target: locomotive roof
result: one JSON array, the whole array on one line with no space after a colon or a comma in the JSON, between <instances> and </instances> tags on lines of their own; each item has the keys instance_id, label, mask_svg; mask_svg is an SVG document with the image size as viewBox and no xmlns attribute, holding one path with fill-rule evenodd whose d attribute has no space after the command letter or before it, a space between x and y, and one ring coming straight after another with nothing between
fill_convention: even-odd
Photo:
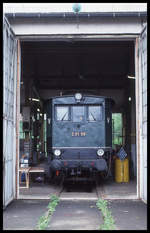
<instances>
[{"instance_id":1,"label":"locomotive roof","mask_svg":"<svg viewBox=\"0 0 150 233\"><path fill-rule=\"evenodd\" d=\"M89 94L84 94L80 93L85 97L89 97L100 98L104 98L107 99L105 98L110 99L113 101L112 97L104 96L95 95ZM54 96L49 98L49 100L52 99L60 98L69 97L74 97L75 94L70 94L68 95Z\"/></svg>"},{"instance_id":2,"label":"locomotive roof","mask_svg":"<svg viewBox=\"0 0 150 233\"><path fill-rule=\"evenodd\" d=\"M92 94L87 94L83 93L81 94L85 97L89 97L98 98L110 99L111 101L112 106L116 105L115 104L115 102L112 97L105 96L101 96ZM46 102L52 100L59 99L67 97L74 97L75 94L65 94L67 95L55 96L51 97L44 102Z\"/></svg>"}]
</instances>

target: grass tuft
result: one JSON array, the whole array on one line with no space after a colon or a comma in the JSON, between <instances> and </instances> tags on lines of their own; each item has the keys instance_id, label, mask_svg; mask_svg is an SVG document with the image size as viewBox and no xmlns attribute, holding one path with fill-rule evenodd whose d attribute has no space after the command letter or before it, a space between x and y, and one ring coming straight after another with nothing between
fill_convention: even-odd
<instances>
[{"instance_id":1,"label":"grass tuft","mask_svg":"<svg viewBox=\"0 0 150 233\"><path fill-rule=\"evenodd\" d=\"M100 227L100 230L115 230L115 222L112 216L110 211L109 211L107 206L108 202L106 200L98 199L97 203L96 204L96 205L100 211L101 211L103 216L104 222Z\"/></svg>"},{"instance_id":2,"label":"grass tuft","mask_svg":"<svg viewBox=\"0 0 150 233\"><path fill-rule=\"evenodd\" d=\"M56 207L59 202L59 198L55 195L51 195L53 196L50 196L50 201L47 207L48 209L48 210L44 216L41 216L38 222L37 226L37 230L45 230L48 225L49 222L52 215L55 210Z\"/></svg>"}]
</instances>

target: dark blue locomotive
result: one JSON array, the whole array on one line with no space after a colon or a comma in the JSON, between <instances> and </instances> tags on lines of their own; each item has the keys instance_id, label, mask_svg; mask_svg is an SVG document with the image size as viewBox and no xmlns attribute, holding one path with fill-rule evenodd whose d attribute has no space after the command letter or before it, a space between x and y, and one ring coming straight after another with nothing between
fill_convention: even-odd
<instances>
[{"instance_id":1,"label":"dark blue locomotive","mask_svg":"<svg viewBox=\"0 0 150 233\"><path fill-rule=\"evenodd\" d=\"M91 174L98 173L107 174L110 168L112 147L112 113L111 111L113 102L111 98L91 95L83 95L80 93L76 93L75 95L71 95L65 96L54 97L48 100L46 105L47 121L47 148L48 154L50 159L49 166L50 175L58 176L58 175L62 174L66 177L73 176L87 176L87 174Z\"/></svg>"}]
</instances>

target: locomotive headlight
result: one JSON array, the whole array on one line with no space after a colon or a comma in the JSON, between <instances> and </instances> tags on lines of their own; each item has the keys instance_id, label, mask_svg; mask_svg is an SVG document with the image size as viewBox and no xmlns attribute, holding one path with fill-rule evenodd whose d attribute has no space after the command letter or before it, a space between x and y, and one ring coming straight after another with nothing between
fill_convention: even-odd
<instances>
[{"instance_id":1,"label":"locomotive headlight","mask_svg":"<svg viewBox=\"0 0 150 233\"><path fill-rule=\"evenodd\" d=\"M75 99L78 101L80 101L82 98L82 94L80 93L76 93L75 95Z\"/></svg>"},{"instance_id":2,"label":"locomotive headlight","mask_svg":"<svg viewBox=\"0 0 150 233\"><path fill-rule=\"evenodd\" d=\"M55 149L57 150L54 150L54 155L56 156L60 156L61 155L61 151L59 149Z\"/></svg>"},{"instance_id":3,"label":"locomotive headlight","mask_svg":"<svg viewBox=\"0 0 150 233\"><path fill-rule=\"evenodd\" d=\"M102 149L98 149L97 152L98 157L99 156L103 156L104 154L104 150Z\"/></svg>"}]
</instances>

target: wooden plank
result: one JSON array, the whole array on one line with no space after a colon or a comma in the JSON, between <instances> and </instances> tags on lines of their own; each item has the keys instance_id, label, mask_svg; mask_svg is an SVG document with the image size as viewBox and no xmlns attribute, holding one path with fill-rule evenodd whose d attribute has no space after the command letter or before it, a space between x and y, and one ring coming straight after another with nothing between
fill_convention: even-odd
<instances>
[{"instance_id":1,"label":"wooden plank","mask_svg":"<svg viewBox=\"0 0 150 233\"><path fill-rule=\"evenodd\" d=\"M24 187L19 187L22 188L29 188L29 170L32 168L30 167L26 168L19 168L19 185L20 184L24 182L21 182L21 176L20 176L23 172L24 174L25 172L25 178L26 182L25 180L26 186ZM20 174L20 173L21 173L21 174Z\"/></svg>"},{"instance_id":2,"label":"wooden plank","mask_svg":"<svg viewBox=\"0 0 150 233\"><path fill-rule=\"evenodd\" d=\"M40 167L30 167L32 168L28 171L31 173L36 172L40 172L38 173L43 172L46 170L44 168Z\"/></svg>"},{"instance_id":3,"label":"wooden plank","mask_svg":"<svg viewBox=\"0 0 150 233\"><path fill-rule=\"evenodd\" d=\"M17 74L17 78L16 82L17 80L16 87L16 190L16 194L15 192L16 199L18 199L19 193L19 129L20 119L19 121L20 117L20 58L21 54L20 47L20 41L18 38L17 43L17 72L16 70Z\"/></svg>"}]
</instances>

